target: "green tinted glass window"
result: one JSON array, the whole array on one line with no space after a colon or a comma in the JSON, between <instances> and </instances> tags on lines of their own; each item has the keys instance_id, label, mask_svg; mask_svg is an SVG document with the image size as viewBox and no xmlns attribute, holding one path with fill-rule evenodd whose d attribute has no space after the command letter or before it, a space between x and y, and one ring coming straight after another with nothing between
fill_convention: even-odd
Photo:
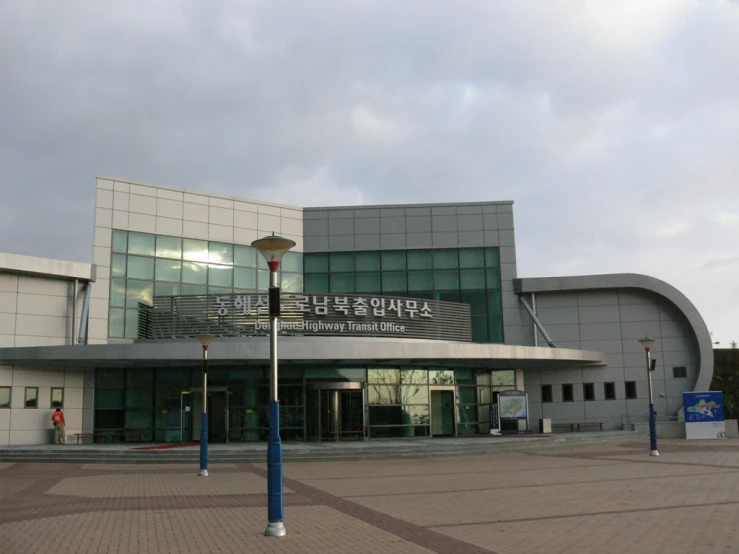
<instances>
[{"instance_id":1,"label":"green tinted glass window","mask_svg":"<svg viewBox=\"0 0 739 554\"><path fill-rule=\"evenodd\" d=\"M127 266L127 275L129 278L142 279L154 279L154 258L148 258L133 256L129 256Z\"/></svg>"},{"instance_id":2,"label":"green tinted glass window","mask_svg":"<svg viewBox=\"0 0 739 554\"><path fill-rule=\"evenodd\" d=\"M432 254L432 250L411 250L407 252L407 259L408 269L414 269L421 270L432 269L433 265Z\"/></svg>"},{"instance_id":3,"label":"green tinted glass window","mask_svg":"<svg viewBox=\"0 0 739 554\"><path fill-rule=\"evenodd\" d=\"M497 269L486 269L486 284L487 288L496 289L500 289L501 285L499 270Z\"/></svg>"},{"instance_id":4,"label":"green tinted glass window","mask_svg":"<svg viewBox=\"0 0 739 554\"><path fill-rule=\"evenodd\" d=\"M229 287L208 287L208 294L211 295L217 294L220 295L229 295L233 293L233 289Z\"/></svg>"},{"instance_id":5,"label":"green tinted glass window","mask_svg":"<svg viewBox=\"0 0 739 554\"><path fill-rule=\"evenodd\" d=\"M160 236L156 236L156 257L179 259L182 257L182 239L178 237Z\"/></svg>"},{"instance_id":6,"label":"green tinted glass window","mask_svg":"<svg viewBox=\"0 0 739 554\"><path fill-rule=\"evenodd\" d=\"M173 283L155 282L154 292L155 296L174 296L180 294L180 287L179 283Z\"/></svg>"},{"instance_id":7,"label":"green tinted glass window","mask_svg":"<svg viewBox=\"0 0 739 554\"><path fill-rule=\"evenodd\" d=\"M304 269L305 273L326 273L329 271L328 254L324 253L313 253L311 254L305 254L304 259Z\"/></svg>"},{"instance_id":8,"label":"green tinted glass window","mask_svg":"<svg viewBox=\"0 0 739 554\"><path fill-rule=\"evenodd\" d=\"M458 260L458 253L456 249L439 249L433 251L433 261L435 269L449 269L458 268L459 265Z\"/></svg>"},{"instance_id":9,"label":"green tinted glass window","mask_svg":"<svg viewBox=\"0 0 739 554\"><path fill-rule=\"evenodd\" d=\"M302 253L296 252L287 252L284 256L281 262L280 267L282 271L289 272L302 273L303 269L303 257Z\"/></svg>"},{"instance_id":10,"label":"green tinted glass window","mask_svg":"<svg viewBox=\"0 0 739 554\"><path fill-rule=\"evenodd\" d=\"M408 271L408 290L419 291L433 290L433 273L430 271Z\"/></svg>"},{"instance_id":11,"label":"green tinted glass window","mask_svg":"<svg viewBox=\"0 0 739 554\"><path fill-rule=\"evenodd\" d=\"M290 293L298 293L303 292L303 275L298 273L282 273L282 291Z\"/></svg>"},{"instance_id":12,"label":"green tinted glass window","mask_svg":"<svg viewBox=\"0 0 739 554\"><path fill-rule=\"evenodd\" d=\"M481 268L485 267L485 254L483 248L464 248L459 250L459 258L460 268Z\"/></svg>"},{"instance_id":13,"label":"green tinted glass window","mask_svg":"<svg viewBox=\"0 0 739 554\"><path fill-rule=\"evenodd\" d=\"M128 279L126 286L126 307L137 307L140 301L151 306L153 298L153 282L129 280Z\"/></svg>"},{"instance_id":14,"label":"green tinted glass window","mask_svg":"<svg viewBox=\"0 0 739 554\"><path fill-rule=\"evenodd\" d=\"M477 316L472 318L472 338L473 342L488 342L488 322L486 316Z\"/></svg>"},{"instance_id":15,"label":"green tinted glass window","mask_svg":"<svg viewBox=\"0 0 739 554\"><path fill-rule=\"evenodd\" d=\"M114 230L112 232L112 248L113 252L123 253L127 253L127 249L128 231Z\"/></svg>"},{"instance_id":16,"label":"green tinted glass window","mask_svg":"<svg viewBox=\"0 0 739 554\"><path fill-rule=\"evenodd\" d=\"M130 310L126 310L125 323L125 338L136 338L138 335L138 310Z\"/></svg>"},{"instance_id":17,"label":"green tinted glass window","mask_svg":"<svg viewBox=\"0 0 739 554\"><path fill-rule=\"evenodd\" d=\"M354 273L331 273L329 277L330 279L330 292L335 293L355 293L354 280Z\"/></svg>"},{"instance_id":18,"label":"green tinted glass window","mask_svg":"<svg viewBox=\"0 0 739 554\"><path fill-rule=\"evenodd\" d=\"M460 302L470 305L470 312L472 316L479 316L486 315L487 311L486 294L484 290L478 291L465 291L460 293Z\"/></svg>"},{"instance_id":19,"label":"green tinted glass window","mask_svg":"<svg viewBox=\"0 0 739 554\"><path fill-rule=\"evenodd\" d=\"M228 265L232 265L234 261L233 245L224 243L214 242L209 242L209 250L208 261L212 263Z\"/></svg>"},{"instance_id":20,"label":"green tinted glass window","mask_svg":"<svg viewBox=\"0 0 739 554\"><path fill-rule=\"evenodd\" d=\"M381 285L381 274L378 272L373 272L369 273L358 273L355 275L356 281L356 293L367 293L371 292L378 293L382 290Z\"/></svg>"},{"instance_id":21,"label":"green tinted glass window","mask_svg":"<svg viewBox=\"0 0 739 554\"><path fill-rule=\"evenodd\" d=\"M207 294L207 287L203 285L189 285L183 284L181 287L181 294L186 295L203 295Z\"/></svg>"},{"instance_id":22,"label":"green tinted glass window","mask_svg":"<svg viewBox=\"0 0 739 554\"><path fill-rule=\"evenodd\" d=\"M402 271L395 271L393 272L382 272L382 292L401 292L407 290L406 272Z\"/></svg>"},{"instance_id":23,"label":"green tinted glass window","mask_svg":"<svg viewBox=\"0 0 739 554\"><path fill-rule=\"evenodd\" d=\"M190 284L207 284L207 272L208 268L206 263L184 262L182 264L182 282Z\"/></svg>"},{"instance_id":24,"label":"green tinted glass window","mask_svg":"<svg viewBox=\"0 0 739 554\"><path fill-rule=\"evenodd\" d=\"M167 259L157 259L155 266L156 270L155 274L158 281L172 281L179 282L181 278L181 262L177 260Z\"/></svg>"},{"instance_id":25,"label":"green tinted glass window","mask_svg":"<svg viewBox=\"0 0 739 554\"><path fill-rule=\"evenodd\" d=\"M125 310L117 308L111 308L109 318L109 337L124 337L124 316Z\"/></svg>"},{"instance_id":26,"label":"green tinted glass window","mask_svg":"<svg viewBox=\"0 0 739 554\"><path fill-rule=\"evenodd\" d=\"M406 252L402 250L395 251L381 251L381 265L383 271L404 270L406 269Z\"/></svg>"},{"instance_id":27,"label":"green tinted glass window","mask_svg":"<svg viewBox=\"0 0 739 554\"><path fill-rule=\"evenodd\" d=\"M206 262L208 261L208 243L207 241L191 239L183 239L183 260Z\"/></svg>"},{"instance_id":28,"label":"green tinted glass window","mask_svg":"<svg viewBox=\"0 0 739 554\"><path fill-rule=\"evenodd\" d=\"M330 272L349 272L354 270L354 252L335 252L330 254L330 264L329 262Z\"/></svg>"},{"instance_id":29,"label":"green tinted glass window","mask_svg":"<svg viewBox=\"0 0 739 554\"><path fill-rule=\"evenodd\" d=\"M234 264L239 266L252 267L256 267L256 257L258 253L256 249L250 246L238 245L234 245Z\"/></svg>"},{"instance_id":30,"label":"green tinted glass window","mask_svg":"<svg viewBox=\"0 0 739 554\"><path fill-rule=\"evenodd\" d=\"M488 309L488 315L500 315L502 312L502 304L501 293L499 290L493 291L487 291Z\"/></svg>"},{"instance_id":31,"label":"green tinted glass window","mask_svg":"<svg viewBox=\"0 0 739 554\"><path fill-rule=\"evenodd\" d=\"M369 251L365 252L355 252L355 268L357 272L370 271L378 271L381 269L380 264L380 253L375 251Z\"/></svg>"},{"instance_id":32,"label":"green tinted glass window","mask_svg":"<svg viewBox=\"0 0 739 554\"><path fill-rule=\"evenodd\" d=\"M499 267L500 263L499 258L499 249L496 247L490 247L485 249L485 263L486 267Z\"/></svg>"},{"instance_id":33,"label":"green tinted glass window","mask_svg":"<svg viewBox=\"0 0 739 554\"><path fill-rule=\"evenodd\" d=\"M503 342L503 330L502 321L500 316L489 316L488 319L489 334L489 338L490 342Z\"/></svg>"},{"instance_id":34,"label":"green tinted glass window","mask_svg":"<svg viewBox=\"0 0 739 554\"><path fill-rule=\"evenodd\" d=\"M236 267L234 270L234 288L255 290L257 287L257 270L253 268L244 268Z\"/></svg>"},{"instance_id":35,"label":"green tinted glass window","mask_svg":"<svg viewBox=\"0 0 739 554\"><path fill-rule=\"evenodd\" d=\"M320 293L328 293L329 289L328 274L306 274L304 277L304 286L305 292L317 294Z\"/></svg>"},{"instance_id":36,"label":"green tinted glass window","mask_svg":"<svg viewBox=\"0 0 739 554\"><path fill-rule=\"evenodd\" d=\"M460 293L457 289L452 291L438 291L434 293L435 299L440 301L451 302L461 302Z\"/></svg>"},{"instance_id":37,"label":"green tinted glass window","mask_svg":"<svg viewBox=\"0 0 739 554\"><path fill-rule=\"evenodd\" d=\"M155 252L155 235L151 234L143 233L129 232L128 243L128 253L133 254L147 256L154 256Z\"/></svg>"},{"instance_id":38,"label":"green tinted glass window","mask_svg":"<svg viewBox=\"0 0 739 554\"><path fill-rule=\"evenodd\" d=\"M110 302L111 306L119 306L121 307L125 305L125 295L126 283L124 279L111 279L111 285Z\"/></svg>"},{"instance_id":39,"label":"green tinted glass window","mask_svg":"<svg viewBox=\"0 0 739 554\"><path fill-rule=\"evenodd\" d=\"M228 266L209 264L208 284L212 286L223 287L229 287L233 286L233 268Z\"/></svg>"},{"instance_id":40,"label":"green tinted glass window","mask_svg":"<svg viewBox=\"0 0 739 554\"><path fill-rule=\"evenodd\" d=\"M434 271L434 281L436 290L458 290L460 285L459 280L459 274L458 270L444 270L438 271Z\"/></svg>"},{"instance_id":41,"label":"green tinted glass window","mask_svg":"<svg viewBox=\"0 0 739 554\"><path fill-rule=\"evenodd\" d=\"M115 254L112 256L111 275L114 277L125 277L126 273L126 261L127 257L124 255L119 255Z\"/></svg>"},{"instance_id":42,"label":"green tinted glass window","mask_svg":"<svg viewBox=\"0 0 739 554\"><path fill-rule=\"evenodd\" d=\"M485 269L464 269L460 271L460 285L462 289L485 289Z\"/></svg>"},{"instance_id":43,"label":"green tinted glass window","mask_svg":"<svg viewBox=\"0 0 739 554\"><path fill-rule=\"evenodd\" d=\"M263 270L259 269L257 272L257 280L258 290L268 290L270 283L270 270Z\"/></svg>"}]
</instances>

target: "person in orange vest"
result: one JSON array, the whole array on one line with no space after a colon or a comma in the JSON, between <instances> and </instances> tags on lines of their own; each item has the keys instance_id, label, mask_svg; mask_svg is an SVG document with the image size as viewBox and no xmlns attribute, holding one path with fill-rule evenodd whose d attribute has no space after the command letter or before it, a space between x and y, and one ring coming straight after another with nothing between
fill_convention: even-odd
<instances>
[{"instance_id":1,"label":"person in orange vest","mask_svg":"<svg viewBox=\"0 0 739 554\"><path fill-rule=\"evenodd\" d=\"M54 440L55 444L66 444L65 422L63 413L58 407L52 416L55 433Z\"/></svg>"}]
</instances>

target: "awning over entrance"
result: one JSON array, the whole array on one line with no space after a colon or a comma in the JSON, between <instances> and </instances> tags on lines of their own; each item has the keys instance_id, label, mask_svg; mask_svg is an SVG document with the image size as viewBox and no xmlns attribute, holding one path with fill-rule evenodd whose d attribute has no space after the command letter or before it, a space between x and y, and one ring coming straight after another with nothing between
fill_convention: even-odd
<instances>
[{"instance_id":1,"label":"awning over entrance","mask_svg":"<svg viewBox=\"0 0 739 554\"><path fill-rule=\"evenodd\" d=\"M449 365L496 369L550 369L606 365L606 353L573 349L406 339L374 338L281 337L279 343L280 364L301 363L360 364ZM188 364L199 364L202 357L202 349L196 339L179 340L145 340L120 344L6 348L0 349L0 363L37 366L83 367ZM210 345L209 356L212 363L252 364L266 364L269 360L269 343L266 337L215 339Z\"/></svg>"}]
</instances>

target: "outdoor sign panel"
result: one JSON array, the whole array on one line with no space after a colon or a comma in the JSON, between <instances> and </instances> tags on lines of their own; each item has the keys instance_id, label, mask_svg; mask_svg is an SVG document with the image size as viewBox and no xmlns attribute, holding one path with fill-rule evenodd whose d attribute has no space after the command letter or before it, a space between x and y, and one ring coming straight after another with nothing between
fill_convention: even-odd
<instances>
[{"instance_id":1,"label":"outdoor sign panel","mask_svg":"<svg viewBox=\"0 0 739 554\"><path fill-rule=\"evenodd\" d=\"M414 338L461 341L471 341L470 307L466 304L403 297L338 294L282 294L278 330L281 335L324 336L390 336L400 338ZM269 335L268 294L225 294L218 295L156 296L151 307L140 303L139 338L186 338L204 335L231 337Z\"/></svg>"},{"instance_id":2,"label":"outdoor sign panel","mask_svg":"<svg viewBox=\"0 0 739 554\"><path fill-rule=\"evenodd\" d=\"M527 395L524 391L504 391L499 393L498 400L500 415L500 420L528 420L528 414Z\"/></svg>"},{"instance_id":3,"label":"outdoor sign panel","mask_svg":"<svg viewBox=\"0 0 739 554\"><path fill-rule=\"evenodd\" d=\"M686 433L686 439L726 439L726 434L723 407L722 392L683 392L683 398Z\"/></svg>"}]
</instances>

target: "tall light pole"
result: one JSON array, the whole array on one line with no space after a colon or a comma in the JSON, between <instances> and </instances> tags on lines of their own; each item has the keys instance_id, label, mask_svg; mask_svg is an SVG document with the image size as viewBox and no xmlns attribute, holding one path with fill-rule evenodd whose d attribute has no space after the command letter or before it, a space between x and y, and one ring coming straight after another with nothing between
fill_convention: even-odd
<instances>
[{"instance_id":1,"label":"tall light pole","mask_svg":"<svg viewBox=\"0 0 739 554\"><path fill-rule=\"evenodd\" d=\"M650 351L655 339L649 338L648 336L638 341L645 348L648 383L649 405L649 420L650 442L650 456L659 456L657 444L656 422L655 417L653 394L652 377L652 372L654 369Z\"/></svg>"},{"instance_id":2,"label":"tall light pole","mask_svg":"<svg viewBox=\"0 0 739 554\"><path fill-rule=\"evenodd\" d=\"M207 381L208 359L208 346L214 336L209 335L201 335L196 337L202 346L203 357L202 362L203 392L203 401L201 422L200 443L200 476L208 476L208 429L207 406Z\"/></svg>"},{"instance_id":3,"label":"tall light pole","mask_svg":"<svg viewBox=\"0 0 739 554\"><path fill-rule=\"evenodd\" d=\"M269 420L270 424L267 455L268 471L268 523L264 536L285 536L287 532L283 522L284 515L283 500L282 450L279 432L278 368L277 343L278 320L280 313L280 289L278 285L277 274L282 256L297 244L293 240L273 235L255 241L250 244L264 256L270 270L269 303L270 331L270 397Z\"/></svg>"}]
</instances>

